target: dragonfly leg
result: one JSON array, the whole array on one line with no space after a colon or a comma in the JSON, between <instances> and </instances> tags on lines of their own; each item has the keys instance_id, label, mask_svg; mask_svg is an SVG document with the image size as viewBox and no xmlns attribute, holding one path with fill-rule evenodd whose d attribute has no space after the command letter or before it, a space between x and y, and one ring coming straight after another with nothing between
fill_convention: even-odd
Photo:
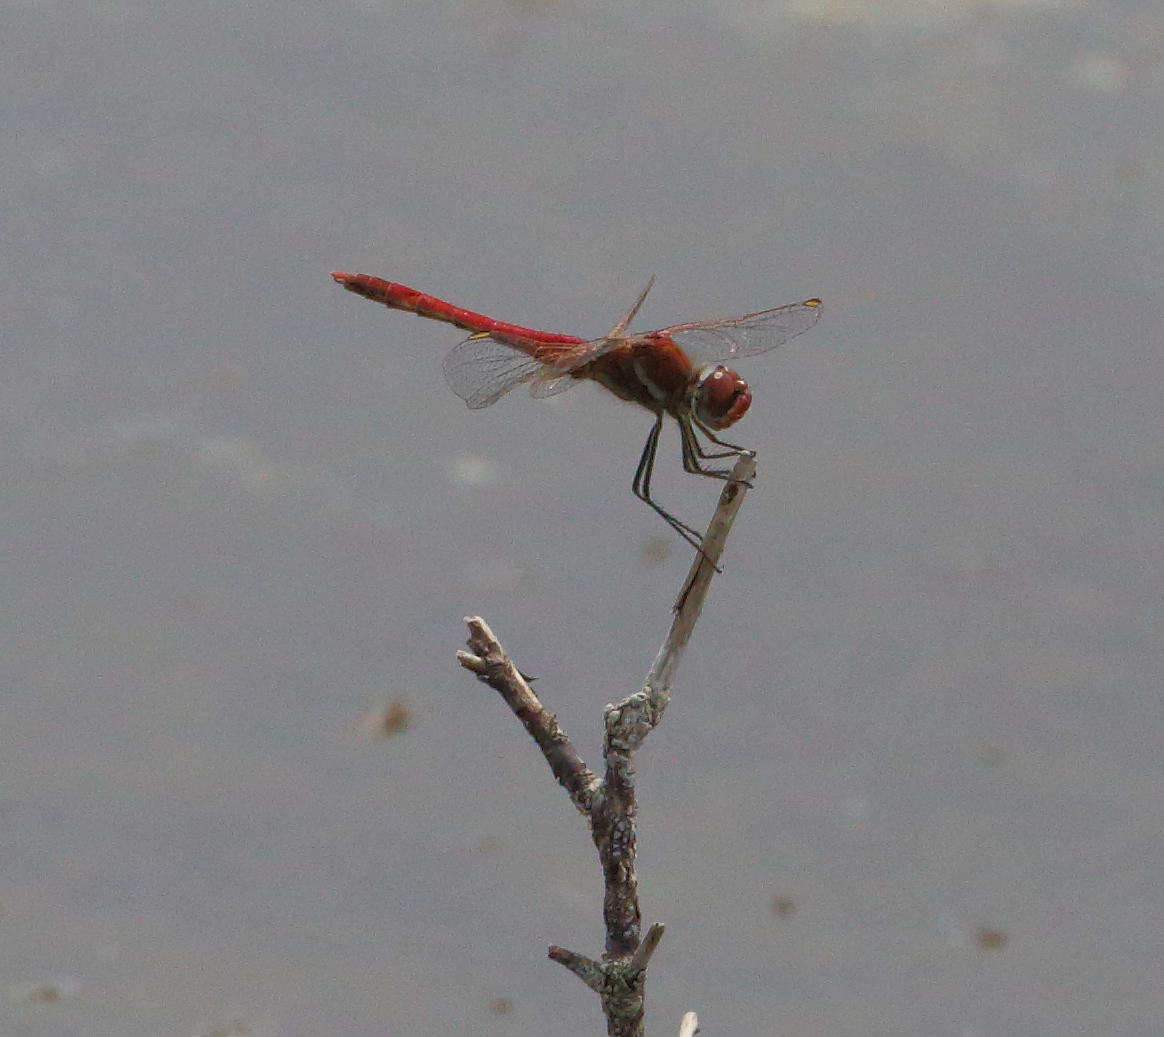
<instances>
[{"instance_id":1,"label":"dragonfly leg","mask_svg":"<svg viewBox=\"0 0 1164 1037\"><path fill-rule=\"evenodd\" d=\"M632 485L632 491L638 498L646 503L694 547L700 548L702 537L698 532L669 513L651 497L650 484L665 413L660 412L649 434L638 464Z\"/></svg>"},{"instance_id":2,"label":"dragonfly leg","mask_svg":"<svg viewBox=\"0 0 1164 1037\"><path fill-rule=\"evenodd\" d=\"M727 448L725 453L704 453L700 448L699 456L705 458L715 458L741 455L755 453L747 448L719 439L712 430L692 416L691 420L711 443Z\"/></svg>"},{"instance_id":3,"label":"dragonfly leg","mask_svg":"<svg viewBox=\"0 0 1164 1037\"><path fill-rule=\"evenodd\" d=\"M704 468L699 461L741 456L751 452L718 439L707 429L690 417L678 419L681 434L683 463L686 472L726 481L731 477L731 469ZM732 448L723 452L709 452L704 450L698 439L698 432L702 432L711 440L719 445Z\"/></svg>"},{"instance_id":4,"label":"dragonfly leg","mask_svg":"<svg viewBox=\"0 0 1164 1037\"><path fill-rule=\"evenodd\" d=\"M650 484L665 413L660 411L645 444L632 484L632 490L636 497L645 502L702 555L707 558L702 546L702 536L698 531L679 520L667 511L651 497ZM715 565L716 572L722 572L721 567Z\"/></svg>"}]
</instances>

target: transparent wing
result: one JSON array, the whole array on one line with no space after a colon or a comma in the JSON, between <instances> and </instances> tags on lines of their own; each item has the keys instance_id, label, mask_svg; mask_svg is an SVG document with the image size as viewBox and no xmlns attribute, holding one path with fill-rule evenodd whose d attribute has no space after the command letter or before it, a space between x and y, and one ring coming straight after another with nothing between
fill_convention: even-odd
<instances>
[{"instance_id":1,"label":"transparent wing","mask_svg":"<svg viewBox=\"0 0 1164 1037\"><path fill-rule=\"evenodd\" d=\"M541 381L549 382L568 375L573 371L610 352L636 340L644 336L627 336L619 338L605 338L581 342L575 345L555 348L552 353L543 349L540 354L542 363L546 370L542 374ZM536 396L551 395L556 391L536 390L531 386L531 390Z\"/></svg>"},{"instance_id":2,"label":"transparent wing","mask_svg":"<svg viewBox=\"0 0 1164 1037\"><path fill-rule=\"evenodd\" d=\"M513 347L497 341L483 334L468 337L449 352L443 362L443 372L447 385L473 409L480 409L491 405L516 386L529 382L533 394L539 397L552 395L575 384L575 380L556 366L526 354Z\"/></svg>"},{"instance_id":3,"label":"transparent wing","mask_svg":"<svg viewBox=\"0 0 1164 1037\"><path fill-rule=\"evenodd\" d=\"M720 320L682 324L639 335L621 334L626 318L607 337L575 344L545 344L534 357L483 332L472 335L446 354L442 369L449 387L473 409L488 407L516 386L529 382L531 395L543 399L576 385L575 371L611 351L626 346L644 346L668 336L686 352L703 361L720 361L756 355L774 348L814 326L822 312L821 300L811 299L801 303ZM642 301L642 295L628 316L632 316Z\"/></svg>"},{"instance_id":4,"label":"transparent wing","mask_svg":"<svg viewBox=\"0 0 1164 1037\"><path fill-rule=\"evenodd\" d=\"M530 394L536 398L545 398L562 392L578 384L578 380L569 373L561 373L560 369L555 365L551 367L545 367L542 372L534 377L530 384Z\"/></svg>"},{"instance_id":5,"label":"transparent wing","mask_svg":"<svg viewBox=\"0 0 1164 1037\"><path fill-rule=\"evenodd\" d=\"M803 302L733 318L677 325L650 333L651 338L669 337L686 352L706 361L722 361L757 355L777 347L812 327L820 318L823 308L820 299L811 299Z\"/></svg>"}]
</instances>

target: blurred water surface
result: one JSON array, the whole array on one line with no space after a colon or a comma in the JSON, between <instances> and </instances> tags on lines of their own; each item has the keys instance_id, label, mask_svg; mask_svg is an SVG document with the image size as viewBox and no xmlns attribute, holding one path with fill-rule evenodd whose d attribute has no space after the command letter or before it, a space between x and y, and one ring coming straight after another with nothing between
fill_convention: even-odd
<instances>
[{"instance_id":1,"label":"blurred water surface","mask_svg":"<svg viewBox=\"0 0 1164 1037\"><path fill-rule=\"evenodd\" d=\"M3 11L3 221L0 536L4 678L0 785L0 1029L13 1036L600 1033L597 999L544 955L549 942L600 953L599 876L583 827L511 715L454 663L466 613L484 614L593 763L602 705L636 689L659 643L690 554L628 490L649 418L589 387L543 402L521 394L472 414L441 384L440 359L456 331L368 305L330 282L336 267L395 279L500 318L581 335L600 335L657 274L637 328L722 316L822 295L827 310L816 330L742 366L757 399L738 431L761 464L663 725L640 756L643 909L669 929L650 976L648 1026L662 1034L695 1009L706 1032L836 1036L1156 1034L1161 1016L1162 638L1161 246L1164 241L1164 13L1148 3L525 3L12 3ZM660 461L658 495L689 522L705 521L717 488L681 474L673 431ZM388 740L360 739L361 719L400 698L412 724Z\"/></svg>"}]
</instances>

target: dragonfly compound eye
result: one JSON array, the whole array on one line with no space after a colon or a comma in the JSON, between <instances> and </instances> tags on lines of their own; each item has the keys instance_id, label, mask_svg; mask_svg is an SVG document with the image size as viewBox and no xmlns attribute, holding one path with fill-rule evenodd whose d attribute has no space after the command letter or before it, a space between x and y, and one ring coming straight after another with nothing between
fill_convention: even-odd
<instances>
[{"instance_id":1,"label":"dragonfly compound eye","mask_svg":"<svg viewBox=\"0 0 1164 1037\"><path fill-rule=\"evenodd\" d=\"M741 418L749 408L752 397L747 384L737 373L722 365L704 368L698 379L694 396L694 409L696 418L702 423L716 431L728 428Z\"/></svg>"}]
</instances>

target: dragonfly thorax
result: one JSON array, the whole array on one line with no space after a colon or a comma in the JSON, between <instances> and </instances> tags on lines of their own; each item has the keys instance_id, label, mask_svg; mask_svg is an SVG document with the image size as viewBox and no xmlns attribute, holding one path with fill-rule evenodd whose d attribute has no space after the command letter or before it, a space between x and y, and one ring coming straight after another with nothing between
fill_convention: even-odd
<instances>
[{"instance_id":1,"label":"dragonfly thorax","mask_svg":"<svg viewBox=\"0 0 1164 1037\"><path fill-rule=\"evenodd\" d=\"M752 398L747 382L735 372L723 365L707 365L700 370L691 390L690 401L692 412L699 422L715 430L727 429L741 418L749 408Z\"/></svg>"}]
</instances>

